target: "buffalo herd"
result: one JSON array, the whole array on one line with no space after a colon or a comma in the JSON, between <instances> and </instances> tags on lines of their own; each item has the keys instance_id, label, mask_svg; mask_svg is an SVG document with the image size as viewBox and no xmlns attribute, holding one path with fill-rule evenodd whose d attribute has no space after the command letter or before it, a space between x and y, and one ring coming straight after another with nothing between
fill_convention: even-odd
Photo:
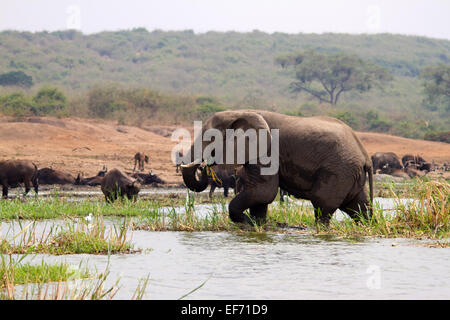
<instances>
[{"instance_id":1,"label":"buffalo herd","mask_svg":"<svg viewBox=\"0 0 450 320\"><path fill-rule=\"evenodd\" d=\"M95 176L85 177L79 172L76 178L68 172L54 169L50 167L38 168L33 162L22 160L8 160L0 161L0 182L2 186L2 198L8 198L8 188L14 188L23 184L25 188L25 196L30 190L32 186L38 194L38 185L66 185L89 186L100 186L107 202L111 202L120 197L127 197L131 199L135 199L142 185L158 186L165 183L161 178L151 172L143 174L144 163L148 163L149 157L143 153L139 152L134 156L135 166L132 172L123 172L118 169L108 170L105 165ZM371 156L374 174L384 174L404 178L420 177L437 170L447 171L450 169L447 162L440 166L432 162L427 161L419 155L406 154L400 159L394 152L377 152ZM217 169L208 177L210 188L209 197L212 198L215 188L222 188L226 198L231 187L237 193L241 187L239 183L239 175L235 172ZM135 171L137 164L139 171Z\"/></svg>"},{"instance_id":2,"label":"buffalo herd","mask_svg":"<svg viewBox=\"0 0 450 320\"><path fill-rule=\"evenodd\" d=\"M8 189L18 187L23 184L25 188L24 196L28 193L33 186L37 196L39 185L65 185L88 186L101 186L101 189L105 196L106 201L110 202L120 197L127 197L130 199L135 199L142 185L149 185L156 186L166 183L161 178L151 172L147 173L139 172L144 169L143 162L148 163L148 156L143 153L138 152L135 156L135 169L138 162L139 164L139 171L128 172L124 172L118 169L113 169L109 171L105 165L95 176L85 177L79 172L76 178L70 173L65 171L54 169L51 167L38 168L36 164L31 161L23 160L8 160L0 161L0 182L2 186L2 194L3 198L8 198Z\"/></svg>"},{"instance_id":3,"label":"buffalo herd","mask_svg":"<svg viewBox=\"0 0 450 320\"><path fill-rule=\"evenodd\" d=\"M377 152L371 156L372 164L374 173L384 174L404 178L412 178L418 176L423 176L433 171L439 170L446 171L449 169L447 164L445 163L441 166L437 165L434 161L430 162L426 161L422 156L407 154L400 159L394 152Z\"/></svg>"}]
</instances>

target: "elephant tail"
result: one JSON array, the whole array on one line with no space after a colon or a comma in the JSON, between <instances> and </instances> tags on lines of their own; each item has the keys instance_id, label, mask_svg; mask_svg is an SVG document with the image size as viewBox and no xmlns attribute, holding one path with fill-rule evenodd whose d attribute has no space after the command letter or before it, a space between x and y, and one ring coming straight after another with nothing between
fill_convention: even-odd
<instances>
[{"instance_id":1,"label":"elephant tail","mask_svg":"<svg viewBox=\"0 0 450 320\"><path fill-rule=\"evenodd\" d=\"M371 162L370 164L365 164L365 170L368 174L369 184L370 205L370 213L372 216L373 212L373 170Z\"/></svg>"}]
</instances>

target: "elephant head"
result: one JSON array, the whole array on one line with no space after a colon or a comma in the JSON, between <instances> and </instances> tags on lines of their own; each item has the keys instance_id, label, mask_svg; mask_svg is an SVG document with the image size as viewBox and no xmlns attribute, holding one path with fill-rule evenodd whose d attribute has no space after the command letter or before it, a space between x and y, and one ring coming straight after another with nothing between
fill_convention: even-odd
<instances>
[{"instance_id":1,"label":"elephant head","mask_svg":"<svg viewBox=\"0 0 450 320\"><path fill-rule=\"evenodd\" d=\"M252 209L252 204L270 203L276 195L278 186L277 172L265 175L263 170L272 168L267 156L267 151L271 149L271 134L269 126L265 120L259 113L248 111L227 111L216 113L205 122L189 151L191 163L181 166L183 179L187 187L193 191L200 192L206 189L208 185L207 167L212 168L220 165L224 170L243 165L248 169L251 180L248 185L253 185L252 190L248 189L248 193L254 193L250 196L239 193L230 204L230 218L237 223L246 221L242 214L245 209L250 208L251 215L263 216L265 220L266 207L262 209L263 213L257 214L256 209ZM265 186L259 190L258 185Z\"/></svg>"}]
</instances>

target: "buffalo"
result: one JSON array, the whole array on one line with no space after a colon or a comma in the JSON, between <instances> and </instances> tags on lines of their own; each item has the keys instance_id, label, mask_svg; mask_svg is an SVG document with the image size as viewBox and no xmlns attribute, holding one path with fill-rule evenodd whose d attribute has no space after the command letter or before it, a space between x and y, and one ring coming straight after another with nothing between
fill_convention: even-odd
<instances>
[{"instance_id":1,"label":"buffalo","mask_svg":"<svg viewBox=\"0 0 450 320\"><path fill-rule=\"evenodd\" d=\"M124 173L117 169L114 169L106 173L101 183L101 189L104 195L107 202L112 202L119 198L123 198L126 197L131 200L135 200L140 190L140 185L138 181L128 176Z\"/></svg>"},{"instance_id":2,"label":"buffalo","mask_svg":"<svg viewBox=\"0 0 450 320\"><path fill-rule=\"evenodd\" d=\"M44 185L49 185L58 184L62 185L67 184L74 184L76 179L69 173L57 170L55 170L51 168L42 168L38 170L38 178L39 184Z\"/></svg>"},{"instance_id":3,"label":"buffalo","mask_svg":"<svg viewBox=\"0 0 450 320\"><path fill-rule=\"evenodd\" d=\"M0 182L2 186L2 194L3 198L8 198L8 187L16 187L20 185L20 183L24 183L25 189L24 196L30 191L32 185L37 196L38 193L38 170L36 165L30 161L18 160L8 160L4 161L0 161Z\"/></svg>"},{"instance_id":4,"label":"buffalo","mask_svg":"<svg viewBox=\"0 0 450 320\"><path fill-rule=\"evenodd\" d=\"M379 171L380 169L382 173L386 173L389 174L394 171L403 169L403 167L398 157L395 153L391 152L377 152L371 156L373 172L376 173L378 169Z\"/></svg>"},{"instance_id":5,"label":"buffalo","mask_svg":"<svg viewBox=\"0 0 450 320\"><path fill-rule=\"evenodd\" d=\"M129 174L131 177L136 179L140 184L145 185L154 185L163 184L166 182L163 180L155 174L154 175L151 171L147 174L143 173L139 173L137 172Z\"/></svg>"},{"instance_id":6,"label":"buffalo","mask_svg":"<svg viewBox=\"0 0 450 320\"><path fill-rule=\"evenodd\" d=\"M102 170L98 172L96 176L94 176L86 178L82 178L80 173L78 173L78 175L76 179L75 180L75 185L81 185L96 186L101 185L101 183L107 171L107 169L105 165Z\"/></svg>"}]
</instances>

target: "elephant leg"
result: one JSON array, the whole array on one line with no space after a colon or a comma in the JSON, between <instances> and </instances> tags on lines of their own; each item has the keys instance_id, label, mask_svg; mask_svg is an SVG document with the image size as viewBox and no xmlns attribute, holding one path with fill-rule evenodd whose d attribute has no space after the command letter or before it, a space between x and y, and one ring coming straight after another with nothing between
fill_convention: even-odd
<instances>
[{"instance_id":1,"label":"elephant leg","mask_svg":"<svg viewBox=\"0 0 450 320\"><path fill-rule=\"evenodd\" d=\"M250 208L250 214L251 218L255 220L258 225L261 225L266 223L267 211L268 205L266 204L260 204L262 205L258 205L251 207Z\"/></svg>"},{"instance_id":2,"label":"elephant leg","mask_svg":"<svg viewBox=\"0 0 450 320\"><path fill-rule=\"evenodd\" d=\"M370 216L370 209L369 211L370 203L369 199L366 189L362 189L355 198L339 208L346 213L355 221L360 221L361 218L368 219Z\"/></svg>"},{"instance_id":3,"label":"elephant leg","mask_svg":"<svg viewBox=\"0 0 450 320\"><path fill-rule=\"evenodd\" d=\"M230 201L229 208L230 219L234 222L244 222L248 224L252 224L256 221L257 223L264 222L266 218L267 209L267 205L273 201L277 195L278 191L279 180L278 175L260 175L260 167L250 165L246 165L245 168L246 173L245 188L240 192ZM250 217L243 213L246 209L250 209Z\"/></svg>"},{"instance_id":4,"label":"elephant leg","mask_svg":"<svg viewBox=\"0 0 450 320\"><path fill-rule=\"evenodd\" d=\"M229 203L229 212L230 218L233 222L238 223L244 223L252 225L256 222L258 224L264 224L266 221L268 202L261 203L253 200L254 195L246 191L242 191L235 196ZM249 208L250 213L250 217L243 212ZM276 197L276 192L275 194L273 197ZM269 202L273 201L273 199L270 201Z\"/></svg>"},{"instance_id":5,"label":"elephant leg","mask_svg":"<svg viewBox=\"0 0 450 320\"><path fill-rule=\"evenodd\" d=\"M314 184L311 194L311 201L315 210L316 223L320 222L328 227L331 218L333 214L340 206L348 193L348 187L346 188L344 181L342 181L335 175L326 172L318 176L317 180Z\"/></svg>"},{"instance_id":6,"label":"elephant leg","mask_svg":"<svg viewBox=\"0 0 450 320\"><path fill-rule=\"evenodd\" d=\"M316 224L319 223L320 223L328 227L333 214L336 210L337 208L318 207L314 207L315 218Z\"/></svg>"},{"instance_id":7,"label":"elephant leg","mask_svg":"<svg viewBox=\"0 0 450 320\"><path fill-rule=\"evenodd\" d=\"M229 215L231 220L235 223L241 223L252 224L252 222L249 217L245 214L244 213L245 210L249 208L247 197L249 195L245 192L241 192L234 198L230 201L229 206Z\"/></svg>"}]
</instances>

